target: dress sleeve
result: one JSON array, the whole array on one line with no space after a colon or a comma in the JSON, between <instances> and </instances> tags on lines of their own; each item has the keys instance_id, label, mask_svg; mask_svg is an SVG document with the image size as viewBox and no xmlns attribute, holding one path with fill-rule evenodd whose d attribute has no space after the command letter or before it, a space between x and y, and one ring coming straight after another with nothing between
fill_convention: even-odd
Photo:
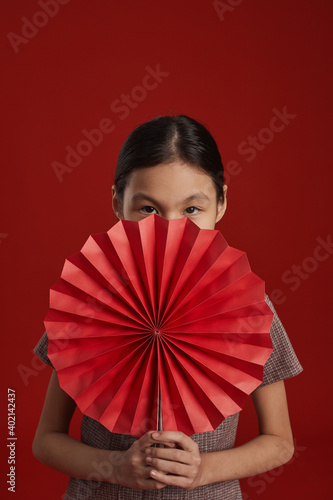
<instances>
[{"instance_id":1,"label":"dress sleeve","mask_svg":"<svg viewBox=\"0 0 333 500\"><path fill-rule=\"evenodd\" d=\"M263 381L260 387L285 379L292 377L301 373L303 369L296 355L286 332L278 316L272 303L266 293L265 298L267 303L274 314L270 334L273 346L273 350L270 356L264 366Z\"/></svg>"},{"instance_id":2,"label":"dress sleeve","mask_svg":"<svg viewBox=\"0 0 333 500\"><path fill-rule=\"evenodd\" d=\"M48 347L48 341L47 332L45 331L43 335L37 344L34 349L35 354L45 363L52 367L54 367L53 366L50 360L47 355Z\"/></svg>"}]
</instances>

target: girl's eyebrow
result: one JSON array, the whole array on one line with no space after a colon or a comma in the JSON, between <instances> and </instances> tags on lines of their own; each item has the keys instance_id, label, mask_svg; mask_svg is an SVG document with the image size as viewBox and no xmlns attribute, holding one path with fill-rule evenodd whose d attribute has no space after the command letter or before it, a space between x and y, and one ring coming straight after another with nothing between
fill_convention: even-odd
<instances>
[{"instance_id":1,"label":"girl's eyebrow","mask_svg":"<svg viewBox=\"0 0 333 500\"><path fill-rule=\"evenodd\" d=\"M210 199L206 194L201 191L198 191L184 200L184 202L189 202L194 200L203 201L210 201Z\"/></svg>"},{"instance_id":2,"label":"girl's eyebrow","mask_svg":"<svg viewBox=\"0 0 333 500\"><path fill-rule=\"evenodd\" d=\"M151 197L150 196L140 192L139 192L132 196L132 202L142 201L147 200L151 202L156 204L156 201Z\"/></svg>"},{"instance_id":3,"label":"girl's eyebrow","mask_svg":"<svg viewBox=\"0 0 333 500\"><path fill-rule=\"evenodd\" d=\"M199 191L194 193L190 196L185 199L184 199L182 203L186 203L197 200L202 202L209 201L210 201L210 199L206 194L201 191ZM158 201L146 194L141 192L137 192L132 198L132 202L147 200L153 203L158 204Z\"/></svg>"}]
</instances>

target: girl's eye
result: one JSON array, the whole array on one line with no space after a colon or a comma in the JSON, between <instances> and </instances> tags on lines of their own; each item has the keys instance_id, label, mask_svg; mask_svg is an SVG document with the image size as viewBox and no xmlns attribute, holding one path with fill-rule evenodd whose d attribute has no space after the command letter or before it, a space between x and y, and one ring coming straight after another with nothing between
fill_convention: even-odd
<instances>
[{"instance_id":1,"label":"girl's eye","mask_svg":"<svg viewBox=\"0 0 333 500\"><path fill-rule=\"evenodd\" d=\"M157 210L154 207L150 206L145 206L140 209L145 213L147 213L152 214L154 210Z\"/></svg>"},{"instance_id":2,"label":"girl's eye","mask_svg":"<svg viewBox=\"0 0 333 500\"><path fill-rule=\"evenodd\" d=\"M184 211L188 211L189 216L190 215L193 215L197 213L199 210L199 209L193 206L194 207L189 207Z\"/></svg>"}]
</instances>

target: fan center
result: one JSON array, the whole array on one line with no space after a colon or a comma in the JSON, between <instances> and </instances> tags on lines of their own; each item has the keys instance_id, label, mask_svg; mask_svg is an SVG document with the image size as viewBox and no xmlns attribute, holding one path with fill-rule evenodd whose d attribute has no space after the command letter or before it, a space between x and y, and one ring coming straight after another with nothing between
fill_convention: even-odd
<instances>
[{"instance_id":1,"label":"fan center","mask_svg":"<svg viewBox=\"0 0 333 500\"><path fill-rule=\"evenodd\" d=\"M150 333L151 336L157 340L158 339L162 339L164 335L163 329L163 325L162 325L157 322L155 324L153 323L151 324L149 329Z\"/></svg>"}]
</instances>

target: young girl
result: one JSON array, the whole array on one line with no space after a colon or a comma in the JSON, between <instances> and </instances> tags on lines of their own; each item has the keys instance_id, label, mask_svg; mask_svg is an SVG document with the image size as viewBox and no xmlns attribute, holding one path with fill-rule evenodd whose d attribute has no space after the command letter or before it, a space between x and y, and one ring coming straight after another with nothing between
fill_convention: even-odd
<instances>
[{"instance_id":1,"label":"young girl","mask_svg":"<svg viewBox=\"0 0 333 500\"><path fill-rule=\"evenodd\" d=\"M214 431L187 436L177 431L149 431L139 439L126 435L112 433L95 420L84 415L81 427L81 443L68 435L69 426L76 404L60 387L55 369L53 371L33 445L34 456L45 464L71 476L64 500L83 499L173 499L238 500L242 498L238 479L257 474L279 466L290 460L293 454L293 440L283 379L297 375L302 369L272 304L266 294L266 301L275 315L270 333L274 349L264 368L263 382L252 394L259 425L259 435L247 443L234 449L234 444L239 414L228 417ZM136 221L155 213L169 220L188 217L201 228L212 230L225 213L227 188L223 183L223 167L216 143L206 128L193 119L182 116L161 116L139 126L129 136L122 147L117 163L113 196L113 208L118 218ZM47 335L46 331L34 350L42 360L52 366L47 356ZM152 446L159 443L165 446Z\"/></svg>"}]
</instances>

